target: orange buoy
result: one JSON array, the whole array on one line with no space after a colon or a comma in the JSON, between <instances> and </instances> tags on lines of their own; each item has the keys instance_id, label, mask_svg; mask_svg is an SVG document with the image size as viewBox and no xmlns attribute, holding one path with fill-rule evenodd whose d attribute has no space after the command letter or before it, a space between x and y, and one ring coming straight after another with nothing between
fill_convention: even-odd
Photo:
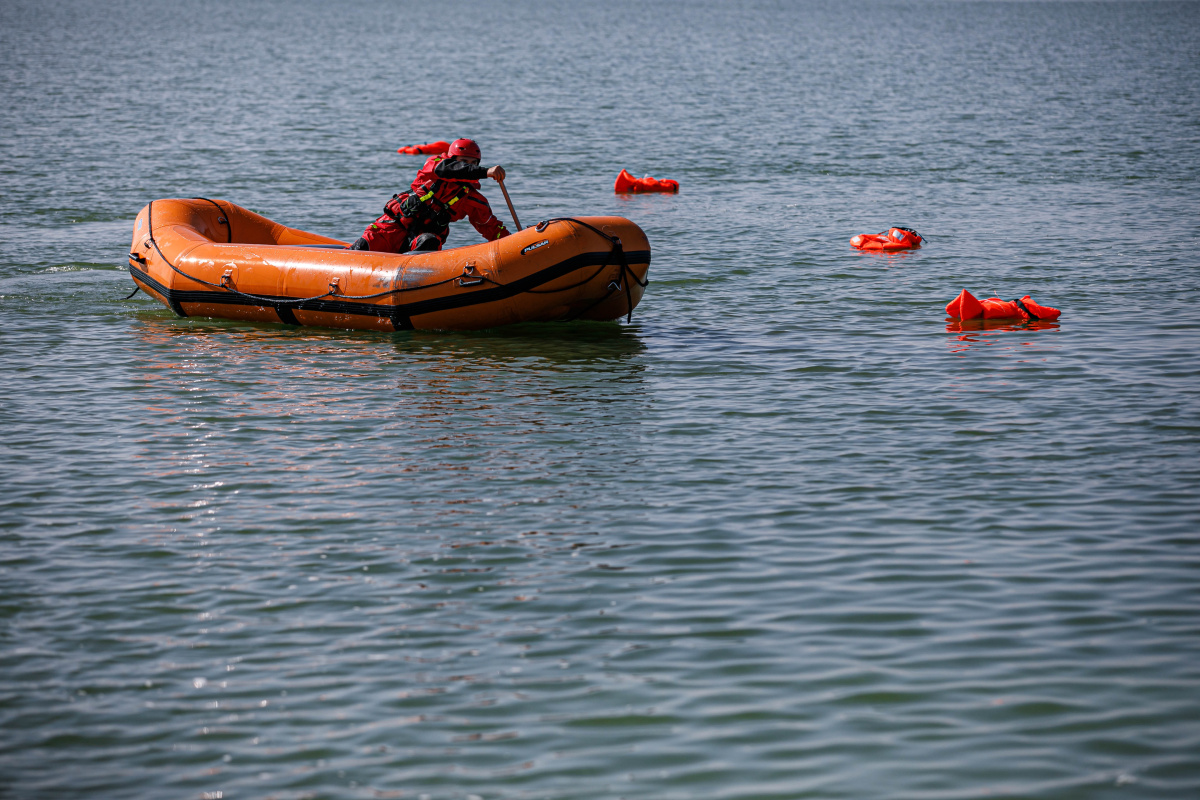
<instances>
[{"instance_id":1,"label":"orange buoy","mask_svg":"<svg viewBox=\"0 0 1200 800\"><path fill-rule=\"evenodd\" d=\"M290 228L228 202L198 198L155 200L142 209L135 219L128 267L135 284L180 315L337 328L381 330L440 329L479 329L520 322L584 319L605 321L629 316L643 295L650 263L650 247L644 232L632 221L619 217L552 218L495 241L437 251L400 254L352 250L336 239Z\"/></svg>"},{"instance_id":2,"label":"orange buoy","mask_svg":"<svg viewBox=\"0 0 1200 800\"><path fill-rule=\"evenodd\" d=\"M1059 309L1039 305L1028 295L1016 300L1005 301L996 297L980 300L965 289L945 307L947 315L960 320L987 319L1017 319L1051 321L1056 320L1062 314Z\"/></svg>"},{"instance_id":3,"label":"orange buoy","mask_svg":"<svg viewBox=\"0 0 1200 800\"><path fill-rule=\"evenodd\" d=\"M920 248L924 238L913 229L896 226L877 234L859 234L851 238L850 242L851 246L857 249L867 251L894 251Z\"/></svg>"},{"instance_id":4,"label":"orange buoy","mask_svg":"<svg viewBox=\"0 0 1200 800\"><path fill-rule=\"evenodd\" d=\"M647 175L640 179L633 176L623 168L616 179L614 186L615 193L645 193L654 192L675 193L679 192L679 183L671 179L656 179Z\"/></svg>"},{"instance_id":5,"label":"orange buoy","mask_svg":"<svg viewBox=\"0 0 1200 800\"><path fill-rule=\"evenodd\" d=\"M417 145L399 147L397 152L401 154L416 155L437 155L446 153L449 149L450 143L443 141Z\"/></svg>"}]
</instances>

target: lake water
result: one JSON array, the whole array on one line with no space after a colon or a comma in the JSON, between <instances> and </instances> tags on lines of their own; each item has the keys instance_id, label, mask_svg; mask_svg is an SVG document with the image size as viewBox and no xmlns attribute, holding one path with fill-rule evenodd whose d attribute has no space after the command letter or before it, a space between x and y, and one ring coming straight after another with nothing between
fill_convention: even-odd
<instances>
[{"instance_id":1,"label":"lake water","mask_svg":"<svg viewBox=\"0 0 1200 800\"><path fill-rule=\"evenodd\" d=\"M648 2L570 3L86 2L7 0L0 7L0 747L0 798L922 798L1131 798L1200 796L1200 7L1198 2ZM352 240L420 165L397 145L472 136L501 165L522 223L563 215L620 213L645 228L653 249L650 286L631 323L533 325L471 333L360 333L180 318L133 289L125 261L134 213L152 198L204 196L234 201L291 226ZM962 288L1063 308L1053 324L952 326L942 309ZM929 237L921 251L888 257L852 252L848 238L899 223ZM615 197L611 184L620 168L681 181L679 195ZM463 222L449 244L479 241ZM497 186L483 188L507 219Z\"/></svg>"}]
</instances>

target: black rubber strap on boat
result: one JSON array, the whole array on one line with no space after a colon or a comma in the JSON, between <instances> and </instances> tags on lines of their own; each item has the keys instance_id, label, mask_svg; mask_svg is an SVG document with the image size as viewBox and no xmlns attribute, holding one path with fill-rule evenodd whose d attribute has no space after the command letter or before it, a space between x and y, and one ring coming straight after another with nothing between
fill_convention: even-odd
<instances>
[{"instance_id":1,"label":"black rubber strap on boat","mask_svg":"<svg viewBox=\"0 0 1200 800\"><path fill-rule=\"evenodd\" d=\"M293 309L289 306L276 303L274 308L282 323L289 325L296 326L300 325L296 317Z\"/></svg>"},{"instance_id":2,"label":"black rubber strap on boat","mask_svg":"<svg viewBox=\"0 0 1200 800\"><path fill-rule=\"evenodd\" d=\"M1026 306L1021 299L1016 299L1012 302L1015 302L1020 310L1026 314L1033 320L1037 320L1041 319Z\"/></svg>"},{"instance_id":3,"label":"black rubber strap on boat","mask_svg":"<svg viewBox=\"0 0 1200 800\"><path fill-rule=\"evenodd\" d=\"M572 290L588 283L594 279L609 265L606 260L597 270L590 275L576 283L567 286L554 289L541 290L537 289L528 289L525 293L532 294L554 294Z\"/></svg>"},{"instance_id":4,"label":"black rubber strap on boat","mask_svg":"<svg viewBox=\"0 0 1200 800\"><path fill-rule=\"evenodd\" d=\"M414 330L414 326L409 316L400 312L400 306L396 305L389 316L394 330L399 331L403 331Z\"/></svg>"},{"instance_id":5,"label":"black rubber strap on boat","mask_svg":"<svg viewBox=\"0 0 1200 800\"><path fill-rule=\"evenodd\" d=\"M393 330L397 331L414 330L414 326L409 315L402 313L400 304L391 305L385 316L380 319L388 319L391 323ZM404 270L403 265L396 269L391 282L393 286L400 286L402 282ZM393 289L388 293L397 294L405 289L399 288Z\"/></svg>"},{"instance_id":6,"label":"black rubber strap on boat","mask_svg":"<svg viewBox=\"0 0 1200 800\"><path fill-rule=\"evenodd\" d=\"M627 304L627 323L631 322L633 306L629 277L633 275L629 267L625 255L622 244L618 238L614 236L614 252L618 255L621 267L620 280L624 287Z\"/></svg>"}]
</instances>

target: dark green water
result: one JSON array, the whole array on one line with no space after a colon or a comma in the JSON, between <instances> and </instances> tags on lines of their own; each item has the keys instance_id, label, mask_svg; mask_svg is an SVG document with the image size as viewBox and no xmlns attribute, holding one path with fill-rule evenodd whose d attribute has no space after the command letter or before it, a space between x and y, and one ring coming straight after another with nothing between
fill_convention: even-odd
<instances>
[{"instance_id":1,"label":"dark green water","mask_svg":"<svg viewBox=\"0 0 1200 800\"><path fill-rule=\"evenodd\" d=\"M1198 797L1200 786L1200 3L672 3L546 4L5 2L0 5L0 720L0 798L1046 798ZM132 289L124 264L134 213L151 198L195 195L233 200L287 224L351 240L420 165L396 146L467 135L480 140L488 163L502 163L522 222L569 214L624 214L642 225L653 243L652 283L631 324L540 325L474 333L365 334L178 318ZM963 288L1062 307L1057 324L948 329L942 307ZM893 224L917 227L929 246L890 259L851 252L848 238ZM618 169L680 180L680 195L616 198L610 188ZM478 240L464 223L450 244Z\"/></svg>"}]
</instances>

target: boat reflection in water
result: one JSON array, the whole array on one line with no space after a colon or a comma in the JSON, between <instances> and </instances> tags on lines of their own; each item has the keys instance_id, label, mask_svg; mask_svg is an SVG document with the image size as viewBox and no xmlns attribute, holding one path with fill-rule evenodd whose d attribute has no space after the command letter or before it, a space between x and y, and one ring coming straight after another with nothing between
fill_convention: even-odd
<instances>
[{"instance_id":1,"label":"boat reflection in water","mask_svg":"<svg viewBox=\"0 0 1200 800\"><path fill-rule=\"evenodd\" d=\"M159 312L145 312L135 326L142 352L131 370L142 405L131 435L145 455L157 454L154 476L191 471L231 486L247 482L280 483L279 491L258 496L323 517L335 507L350 515L371 514L376 502L360 495L386 476L390 503L424 503L485 497L490 479L513 480L515 464L524 481L536 476L556 485L586 454L603 459L620 450L635 458L639 440L629 434L650 411L641 356L646 348L635 329L612 323L539 323L471 333L407 332L403 333L339 332L197 319L180 321ZM436 493L394 482L399 475L445 474L447 470L472 476L442 484ZM164 439L178 442L164 451Z\"/></svg>"},{"instance_id":2,"label":"boat reflection in water","mask_svg":"<svg viewBox=\"0 0 1200 800\"><path fill-rule=\"evenodd\" d=\"M1056 331L1062 327L1058 321L997 319L989 320L982 319L966 320L947 318L946 333L961 334L950 341L951 352L963 352L977 346L991 346L1003 343L1010 344L1009 338L997 335L1014 332L1029 332ZM1021 342L1021 346L1033 346L1036 342L1030 340Z\"/></svg>"}]
</instances>

